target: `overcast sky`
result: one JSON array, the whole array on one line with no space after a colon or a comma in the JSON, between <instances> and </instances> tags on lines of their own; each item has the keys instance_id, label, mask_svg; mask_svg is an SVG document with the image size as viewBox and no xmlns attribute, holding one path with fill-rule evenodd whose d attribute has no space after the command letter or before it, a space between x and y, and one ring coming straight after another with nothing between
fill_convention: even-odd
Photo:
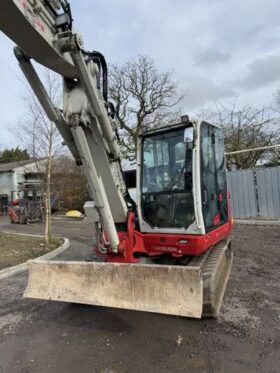
<instances>
[{"instance_id":1,"label":"overcast sky","mask_svg":"<svg viewBox=\"0 0 280 373\"><path fill-rule=\"evenodd\" d=\"M180 82L180 89L184 92L188 92L183 103L185 112L193 115L203 107L211 106L216 99L227 103L238 95L240 105L247 103L259 106L273 101L273 93L280 85L280 2L276 0L149 0L70 0L76 29L82 33L87 48L101 51L106 56L108 63L122 63L139 54L144 54L153 58L159 71L173 70L175 79ZM14 146L21 143L16 133L12 134L8 129L20 120L23 104L20 98L20 91L22 90L21 73L14 58L12 49L13 45L4 35L0 33L0 82L1 86L0 117L0 146Z\"/></svg>"}]
</instances>

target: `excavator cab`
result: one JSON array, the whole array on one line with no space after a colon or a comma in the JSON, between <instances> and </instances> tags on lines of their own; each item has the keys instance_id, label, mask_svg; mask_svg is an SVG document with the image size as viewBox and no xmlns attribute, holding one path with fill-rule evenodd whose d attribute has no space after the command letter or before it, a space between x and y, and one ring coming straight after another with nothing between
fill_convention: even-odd
<instances>
[{"instance_id":1,"label":"excavator cab","mask_svg":"<svg viewBox=\"0 0 280 373\"><path fill-rule=\"evenodd\" d=\"M201 180L201 189L197 195L200 200L200 206L204 221L205 232L210 230L228 221L227 185L222 130L215 126L206 122L190 122L187 124L183 124L144 135L142 139L142 147L140 157L141 167L141 173L139 181L140 199L139 203L141 207L142 219L153 229L163 228L188 229L195 219L194 193L193 186L195 176ZM193 164L195 159L194 152L199 152L200 161L198 167Z\"/></svg>"},{"instance_id":2,"label":"excavator cab","mask_svg":"<svg viewBox=\"0 0 280 373\"><path fill-rule=\"evenodd\" d=\"M220 240L228 236L231 228L224 150L224 143L222 131L219 127L204 121L191 120L185 115L179 124L143 133L139 140L137 180L138 200L138 215L141 233L160 235L163 243L166 234L175 239L180 234L180 240L189 240L185 245L179 245L181 255L200 255ZM214 239L214 232L217 233L217 240Z\"/></svg>"}]
</instances>

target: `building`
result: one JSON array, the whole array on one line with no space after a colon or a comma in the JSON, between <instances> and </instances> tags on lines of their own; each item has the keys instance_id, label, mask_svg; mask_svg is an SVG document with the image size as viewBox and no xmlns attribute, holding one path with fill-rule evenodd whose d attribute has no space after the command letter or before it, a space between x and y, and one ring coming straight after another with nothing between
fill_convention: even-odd
<instances>
[{"instance_id":1,"label":"building","mask_svg":"<svg viewBox=\"0 0 280 373\"><path fill-rule=\"evenodd\" d=\"M0 195L8 195L8 201L11 201L23 188L25 186L29 184L35 184L39 182L40 176L44 167L45 160L38 160L31 159L22 161L8 163L4 164L0 164Z\"/></svg>"}]
</instances>

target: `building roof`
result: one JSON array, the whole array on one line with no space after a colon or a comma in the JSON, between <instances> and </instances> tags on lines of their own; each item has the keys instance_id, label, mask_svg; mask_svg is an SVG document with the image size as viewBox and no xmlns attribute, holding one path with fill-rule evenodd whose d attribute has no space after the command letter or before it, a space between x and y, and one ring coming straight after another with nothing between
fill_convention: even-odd
<instances>
[{"instance_id":1,"label":"building roof","mask_svg":"<svg viewBox=\"0 0 280 373\"><path fill-rule=\"evenodd\" d=\"M30 159L28 160L19 161L15 162L11 162L3 164L0 164L0 172L11 172L17 168L23 167L28 165L31 164L35 163L37 161L34 159Z\"/></svg>"}]
</instances>

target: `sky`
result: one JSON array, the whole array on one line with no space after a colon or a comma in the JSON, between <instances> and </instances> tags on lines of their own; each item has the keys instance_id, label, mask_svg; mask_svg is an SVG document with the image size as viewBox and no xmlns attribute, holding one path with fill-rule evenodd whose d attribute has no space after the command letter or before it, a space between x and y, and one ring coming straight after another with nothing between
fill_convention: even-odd
<instances>
[{"instance_id":1,"label":"sky","mask_svg":"<svg viewBox=\"0 0 280 373\"><path fill-rule=\"evenodd\" d=\"M275 99L273 94L280 85L280 2L276 0L144 0L70 0L72 7L75 28L82 34L86 49L91 50L98 50L104 54L109 64L122 64L140 54L152 57L159 71L172 71L182 93L186 93L182 104L184 112L193 116L203 109L212 107L217 100L226 104L232 102L237 95L239 105L249 104L256 107L273 103ZM24 104L22 99L23 79L13 54L13 43L0 32L0 82L1 86L0 103L0 148L20 145L20 139L15 129L11 130L21 120Z\"/></svg>"}]
</instances>

